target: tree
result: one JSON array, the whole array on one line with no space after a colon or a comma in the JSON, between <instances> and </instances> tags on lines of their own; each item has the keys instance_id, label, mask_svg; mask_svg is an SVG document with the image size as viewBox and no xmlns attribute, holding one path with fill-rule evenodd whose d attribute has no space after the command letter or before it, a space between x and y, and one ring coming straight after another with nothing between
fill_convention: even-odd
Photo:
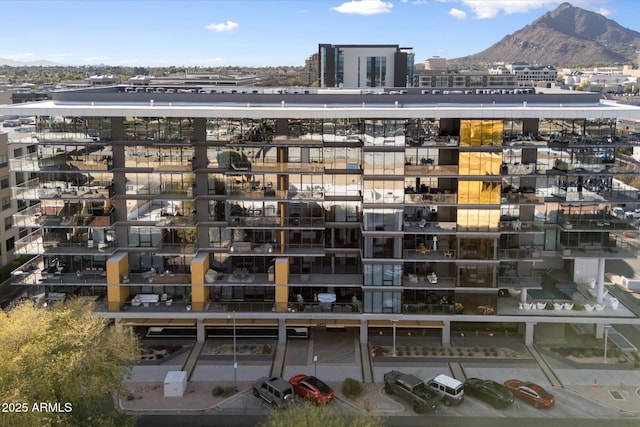
<instances>
[{"instance_id":1,"label":"tree","mask_svg":"<svg viewBox=\"0 0 640 427\"><path fill-rule=\"evenodd\" d=\"M287 427L294 426L317 427L383 427L385 424L382 417L366 413L347 413L336 410L336 407L331 405L323 406L319 406L311 403L307 403L303 405L294 404L290 405L285 409L271 411L267 420L261 427Z\"/></svg>"},{"instance_id":2,"label":"tree","mask_svg":"<svg viewBox=\"0 0 640 427\"><path fill-rule=\"evenodd\" d=\"M18 426L122 426L133 425L134 420L114 410L113 399L115 395L124 395L125 389L122 381L140 355L140 345L136 335L126 331L118 331L110 321L94 314L95 303L86 299L73 299L63 303L57 303L47 308L34 305L31 301L24 301L0 313L0 400L8 405L13 404L9 411L2 414L3 425Z\"/></svg>"}]
</instances>

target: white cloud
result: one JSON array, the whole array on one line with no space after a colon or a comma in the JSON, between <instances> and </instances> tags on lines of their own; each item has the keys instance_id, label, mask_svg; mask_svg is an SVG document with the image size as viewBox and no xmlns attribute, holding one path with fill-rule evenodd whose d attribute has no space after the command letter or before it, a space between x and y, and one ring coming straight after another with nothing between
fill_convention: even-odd
<instances>
[{"instance_id":1,"label":"white cloud","mask_svg":"<svg viewBox=\"0 0 640 427\"><path fill-rule=\"evenodd\" d=\"M231 32L238 28L239 26L240 25L232 21L228 21L225 23L221 23L217 24L213 23L209 24L206 26L204 28L213 32Z\"/></svg>"},{"instance_id":2,"label":"white cloud","mask_svg":"<svg viewBox=\"0 0 640 427\"><path fill-rule=\"evenodd\" d=\"M555 8L562 2L555 0L489 0L462 0L462 3L470 8L478 19L484 19L493 18L502 11L507 14L522 13L541 8Z\"/></svg>"},{"instance_id":3,"label":"white cloud","mask_svg":"<svg viewBox=\"0 0 640 427\"><path fill-rule=\"evenodd\" d=\"M463 20L467 18L466 12L456 8L452 8L449 12L449 16L450 15L458 19Z\"/></svg>"},{"instance_id":4,"label":"white cloud","mask_svg":"<svg viewBox=\"0 0 640 427\"><path fill-rule=\"evenodd\" d=\"M605 8L607 7L602 7L597 10L594 11L606 17L608 17L614 15L615 15L615 11L613 9Z\"/></svg>"},{"instance_id":5,"label":"white cloud","mask_svg":"<svg viewBox=\"0 0 640 427\"><path fill-rule=\"evenodd\" d=\"M384 2L380 0L352 0L354 1L346 2L330 10L332 10L340 13L364 15L373 15L385 13L389 13L394 5L390 2Z\"/></svg>"}]
</instances>

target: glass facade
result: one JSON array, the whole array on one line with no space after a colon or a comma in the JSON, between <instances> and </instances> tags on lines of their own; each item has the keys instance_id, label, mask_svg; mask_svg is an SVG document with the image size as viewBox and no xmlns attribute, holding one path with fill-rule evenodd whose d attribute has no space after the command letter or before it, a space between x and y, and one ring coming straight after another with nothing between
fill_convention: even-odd
<instances>
[{"instance_id":1,"label":"glass facade","mask_svg":"<svg viewBox=\"0 0 640 427\"><path fill-rule=\"evenodd\" d=\"M631 151L633 135L612 118L592 120L581 118L582 109L566 109L563 114L576 118L535 118L473 119L461 109L457 117L431 109L415 109L401 119L396 107L386 109L387 119L373 109L356 113L338 108L299 109L279 107L282 111L247 107L244 113L179 115L94 117L38 116L35 150L11 160L11 172L30 177L12 186L13 196L26 207L13 217L14 226L28 231L15 243L16 253L34 255L38 276L32 284L53 292L106 296L112 285L119 293L109 295L110 311L129 306L138 294L169 295L198 311L232 308L237 311L281 312L318 310L317 294L335 296L329 309L343 313L492 314L498 309L500 289L539 289L545 258L561 257L573 276L583 260L623 258L636 253L619 238L619 232L633 227L629 219L613 213L630 199L638 200L637 192L617 178L638 172L619 157ZM368 57L367 78L372 85L385 85L385 58ZM107 276L107 269L117 262L117 274Z\"/></svg>"}]
</instances>

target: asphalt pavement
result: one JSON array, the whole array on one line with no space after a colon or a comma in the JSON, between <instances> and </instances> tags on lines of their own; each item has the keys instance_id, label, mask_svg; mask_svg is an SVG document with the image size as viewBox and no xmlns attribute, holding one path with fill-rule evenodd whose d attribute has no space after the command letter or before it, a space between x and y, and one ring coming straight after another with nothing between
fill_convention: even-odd
<instances>
[{"instance_id":1,"label":"asphalt pavement","mask_svg":"<svg viewBox=\"0 0 640 427\"><path fill-rule=\"evenodd\" d=\"M252 381L263 375L271 375L273 367L281 367L282 372L272 372L287 378L298 373L316 375L327 382L336 391L336 399L331 404L336 410L350 412L368 412L388 416L415 416L411 408L395 396L384 394L382 376L390 369L400 369L426 379L443 372L462 380L469 377L489 378L499 382L512 378L522 378L537 382L556 396L556 407L546 411L539 410L519 401L506 410L496 410L484 403L469 397L460 406L443 408L432 417L519 417L576 419L624 419L640 417L640 370L614 364L590 364L588 369L580 369L547 352L522 345L522 337L496 338L491 345L510 348L521 356L516 359L486 358L478 357L464 358L436 357L373 357L360 351L356 331L332 332L314 330L309 340L290 340L284 351L272 353L284 359L276 362L272 357L261 358L237 357L237 368L233 369L233 360L227 357L213 357L209 354L200 355L183 397L165 397L163 380L169 370L181 370L189 355L184 353L163 363L135 367L131 380L126 382L131 394L119 401L120 408L129 414L211 414L266 415L271 409L260 399L254 397L251 392ZM372 368L374 382L363 384L366 393L358 400L347 399L340 390L343 380L348 377L363 381L362 358L367 358ZM474 347L486 342L483 337L457 337L452 342L453 347ZM216 388L227 391L238 390L229 396L213 394ZM640 335L640 331L635 328L631 331ZM423 338L414 337L422 343Z\"/></svg>"}]
</instances>

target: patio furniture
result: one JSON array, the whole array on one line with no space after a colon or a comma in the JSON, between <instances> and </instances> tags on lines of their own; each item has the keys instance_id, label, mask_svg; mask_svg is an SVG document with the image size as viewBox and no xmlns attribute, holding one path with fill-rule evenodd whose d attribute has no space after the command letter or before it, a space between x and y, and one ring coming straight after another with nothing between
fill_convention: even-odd
<instances>
[{"instance_id":1,"label":"patio furniture","mask_svg":"<svg viewBox=\"0 0 640 427\"><path fill-rule=\"evenodd\" d=\"M567 310L572 310L574 306L574 304L572 303L564 303L563 306L564 309Z\"/></svg>"},{"instance_id":2,"label":"patio furniture","mask_svg":"<svg viewBox=\"0 0 640 427\"><path fill-rule=\"evenodd\" d=\"M553 303L554 310L562 310L564 308L564 304L562 303Z\"/></svg>"},{"instance_id":3,"label":"patio furniture","mask_svg":"<svg viewBox=\"0 0 640 427\"><path fill-rule=\"evenodd\" d=\"M537 309L540 309L541 310L546 308L546 303L542 302L537 302L536 305Z\"/></svg>"}]
</instances>

